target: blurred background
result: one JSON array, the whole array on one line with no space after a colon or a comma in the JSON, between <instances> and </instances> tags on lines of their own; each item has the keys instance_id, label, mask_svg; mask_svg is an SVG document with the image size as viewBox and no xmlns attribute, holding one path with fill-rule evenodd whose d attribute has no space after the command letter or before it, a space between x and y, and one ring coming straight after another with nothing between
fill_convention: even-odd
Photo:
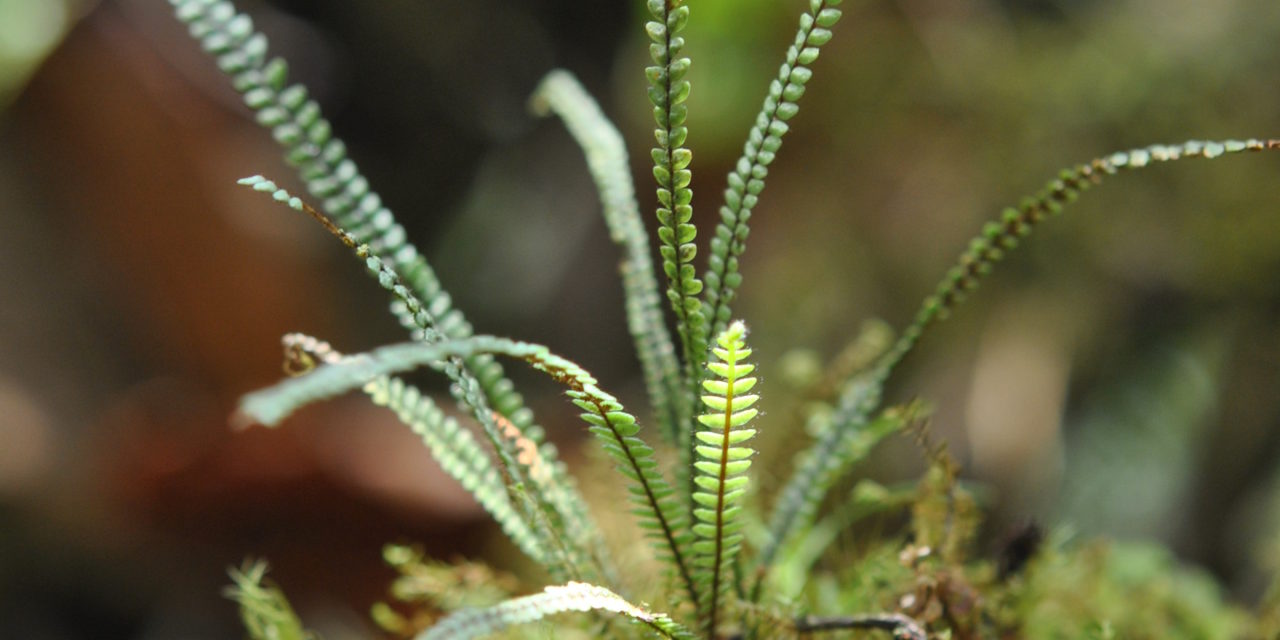
<instances>
[{"instance_id":1,"label":"blurred background","mask_svg":"<svg viewBox=\"0 0 1280 640\"><path fill-rule=\"evenodd\" d=\"M332 639L371 636L366 613L393 576L378 557L383 542L418 542L437 557L479 556L510 568L513 555L481 511L389 414L353 397L307 410L280 429L232 433L226 419L239 395L280 377L280 334L305 330L349 352L403 339L378 288L323 230L233 183L260 172L301 193L278 151L161 0L0 0L0 485L0 638L237 638L233 605L218 596L227 566L264 555L308 622ZM1280 535L1280 156L1256 155L1181 162L1114 178L1042 228L940 329L928 335L892 382L894 399L927 398L936 409L931 432L946 442L991 506L990 538L1028 519L1093 535L1156 539L1220 577L1240 603L1256 602ZM764 430L793 431L806 394L794 388L831 361L872 317L901 327L984 221L1038 189L1061 168L1111 152L1161 141L1280 136L1280 3L1265 0L848 0L754 217L737 314L748 321L765 380ZM380 2L240 1L321 103L336 130L480 331L541 342L584 365L639 412L644 402L624 323L616 263L580 153L557 122L533 120L524 103L541 75L559 65L577 73L628 137L643 209L652 211L641 3L621 0L389 0ZM695 209L706 240L728 171L794 29L801 0L696 0L688 32ZM530 402L573 466L591 467L579 426L552 386L517 370ZM877 456L878 477L907 480L920 470L920 452L904 438ZM763 467L766 490L785 478L787 455Z\"/></svg>"}]
</instances>

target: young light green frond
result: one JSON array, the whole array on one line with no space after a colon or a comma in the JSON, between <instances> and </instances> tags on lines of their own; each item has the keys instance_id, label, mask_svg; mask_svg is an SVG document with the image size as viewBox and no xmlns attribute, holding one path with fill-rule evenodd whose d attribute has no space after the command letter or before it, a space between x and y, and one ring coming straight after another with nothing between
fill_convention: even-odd
<instances>
[{"instance_id":1,"label":"young light green frond","mask_svg":"<svg viewBox=\"0 0 1280 640\"><path fill-rule=\"evenodd\" d=\"M415 640L466 640L492 634L512 626L530 623L560 613L598 611L619 614L639 625L646 626L659 636L676 640L696 640L693 634L664 614L651 612L632 604L604 587L577 582L571 582L562 586L550 586L540 593L509 600L492 607L459 611L443 619L433 627L416 636Z\"/></svg>"},{"instance_id":2,"label":"young light green frond","mask_svg":"<svg viewBox=\"0 0 1280 640\"><path fill-rule=\"evenodd\" d=\"M720 221L711 240L708 266L703 278L705 285L706 318L710 323L711 335L716 335L725 328L731 316L731 305L741 282L739 259L745 249L751 214L764 188L769 166L773 161L789 128L788 122L799 110L798 104L812 75L810 66L818 57L821 47L832 38L831 29L843 14L837 7L843 0L810 0L808 10L801 15L795 40L788 49L776 79L772 81L755 122L748 134L741 157L728 175L728 183L724 193L725 202L720 211Z\"/></svg>"},{"instance_id":3,"label":"young light green frond","mask_svg":"<svg viewBox=\"0 0 1280 640\"><path fill-rule=\"evenodd\" d=\"M348 156L343 142L332 135L331 127L302 85L287 86L287 63L281 58L268 58L267 38L255 30L250 16L239 13L228 0L170 0L179 19L188 25L191 34L209 52L262 124L284 148L286 160L298 170L310 193L357 244L365 244L365 253L381 261L418 303L409 306L400 295L391 305L401 324L422 340L467 337L473 329L442 287L434 271L407 237L407 233ZM573 481L557 458L554 448L543 443L543 431L534 421L499 364L485 355L456 363L477 380L481 397L541 447L543 457L548 459L555 488L551 495L561 516L573 530L596 537L594 555L604 554L597 531L577 496Z\"/></svg>"},{"instance_id":4,"label":"young light green frond","mask_svg":"<svg viewBox=\"0 0 1280 640\"><path fill-rule=\"evenodd\" d=\"M595 378L573 362L550 353L547 347L488 336L475 336L465 339L427 344L409 343L388 346L323 365L303 376L285 380L272 387L249 394L242 399L240 410L243 415L268 426L276 424L304 405L358 388L381 377L425 366L447 370L451 360L478 354L496 354L525 360L567 387L567 395L585 412L582 416L617 464L620 471L632 481L632 497L641 526L678 573L696 603L692 574L685 556L686 538L681 507L670 485L661 475L652 449L638 435L639 425L614 397L600 389ZM529 474L537 487L536 469L531 468Z\"/></svg>"},{"instance_id":5,"label":"young light green frond","mask_svg":"<svg viewBox=\"0 0 1280 640\"><path fill-rule=\"evenodd\" d=\"M313 640L316 636L305 629L280 588L266 584L264 580L268 563L260 560L255 562L246 562L241 569L228 570L234 584L225 589L224 594L239 604L241 619L252 640Z\"/></svg>"},{"instance_id":6,"label":"young light green frond","mask_svg":"<svg viewBox=\"0 0 1280 640\"><path fill-rule=\"evenodd\" d=\"M692 221L692 200L690 162L692 153L684 146L687 137L686 118L690 84L685 78L690 63L688 58L681 55L685 39L679 36L688 20L689 8L682 0L647 0L647 7L653 19L645 25L650 41L650 55L654 65L645 68L650 87L648 93L657 127L655 131L656 146L650 151L654 162L653 173L657 186L660 251L668 284L667 295L675 315L685 363L685 377L687 384L688 406L692 407L698 394L698 383L707 345L707 333L700 295L703 285L697 276L693 263L696 256L696 228ZM692 424L680 424L678 436L680 451L689 451L683 443L691 443ZM686 458L681 466L682 481L693 477Z\"/></svg>"},{"instance_id":7,"label":"young light green frond","mask_svg":"<svg viewBox=\"0 0 1280 640\"><path fill-rule=\"evenodd\" d=\"M749 377L755 367L745 362L752 352L745 344L746 327L740 321L732 324L717 337L713 360L705 365L712 375L701 384L706 393L701 398L706 411L697 418L702 428L695 432L694 466L697 471L693 531L697 540L693 543L694 561L698 571L696 577L701 595L699 614L709 637L716 637L723 599L729 590L730 581L727 571L734 562L743 542L742 525L738 517L748 481L747 470L755 451L745 444L756 434L748 425L758 412L753 406L759 397L752 393L757 378Z\"/></svg>"},{"instance_id":8,"label":"young light green frond","mask_svg":"<svg viewBox=\"0 0 1280 640\"><path fill-rule=\"evenodd\" d=\"M679 407L679 403L688 398L680 382L679 368L673 343L662 312L656 279L654 275L648 236L639 212L624 141L621 135L575 78L568 71L554 70L543 79L532 99L532 107L540 114L556 113L564 122L566 127L583 150L602 202L604 218L612 240L623 247L625 253L620 268L626 301L627 321L643 371L654 414L663 435L672 443L676 442L678 425L689 419L689 406Z\"/></svg>"},{"instance_id":9,"label":"young light green frond","mask_svg":"<svg viewBox=\"0 0 1280 640\"><path fill-rule=\"evenodd\" d=\"M553 575L569 578L581 577L579 567L590 566L611 584L615 579L601 533L586 511L585 502L552 445L540 443L541 428L532 424L532 418L498 364L486 353L453 358L441 367L453 381L449 391L462 407L466 407L481 424L502 465L502 471L510 483L508 492L528 523L542 523L532 528L539 533L544 549L557 551L545 564ZM309 215L355 251L376 281L396 299L403 321L413 323L417 339L430 343L445 339L436 328L434 315L401 280L392 267L372 254L367 245L356 245L356 239L313 208L261 176L252 176L239 182ZM538 463L540 473L531 473L534 461Z\"/></svg>"},{"instance_id":10,"label":"young light green frond","mask_svg":"<svg viewBox=\"0 0 1280 640\"><path fill-rule=\"evenodd\" d=\"M1019 206L1006 208L998 221L989 222L983 227L982 234L975 238L933 293L925 299L913 321L878 365L885 376L910 352L926 329L949 315L1008 252L1016 248L1021 238L1026 237L1038 223L1061 212L1063 206L1074 201L1079 194L1108 176L1127 170L1144 168L1153 164L1189 158L1213 159L1232 153L1280 149L1280 140L1191 141L1174 145L1156 145L1113 154L1064 170L1035 195L1024 199Z\"/></svg>"}]
</instances>

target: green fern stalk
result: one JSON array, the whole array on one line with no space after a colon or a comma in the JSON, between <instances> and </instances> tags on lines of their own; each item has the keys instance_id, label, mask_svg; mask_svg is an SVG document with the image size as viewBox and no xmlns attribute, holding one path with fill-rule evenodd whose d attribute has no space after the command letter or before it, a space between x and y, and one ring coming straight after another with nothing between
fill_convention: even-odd
<instances>
[{"instance_id":1,"label":"green fern stalk","mask_svg":"<svg viewBox=\"0 0 1280 640\"><path fill-rule=\"evenodd\" d=\"M546 565L548 559L537 537L520 514L513 507L502 478L472 433L444 414L431 398L399 378L383 376L371 381L362 388L374 404L388 408L421 439L444 471L456 479L499 524L515 545L538 564ZM319 363L332 364L342 361L344 356L325 342L304 334L290 333L282 338L286 353L286 368L292 374L301 375Z\"/></svg>"},{"instance_id":2,"label":"green fern stalk","mask_svg":"<svg viewBox=\"0 0 1280 640\"><path fill-rule=\"evenodd\" d=\"M640 215L623 138L596 103L571 74L563 70L554 70L543 79L535 93L531 105L537 114L556 113L585 153L588 166L601 197L604 218L613 241L624 248L624 257L620 268L626 303L627 321L642 368L653 412L662 434L673 444L677 441L679 424L688 419L690 411L683 391L675 349L661 309L657 282L654 274L648 235Z\"/></svg>"},{"instance_id":3,"label":"green fern stalk","mask_svg":"<svg viewBox=\"0 0 1280 640\"><path fill-rule=\"evenodd\" d=\"M357 243L366 245L368 254L386 262L388 267L420 303L412 308L397 297L391 307L400 322L418 339L433 340L471 336L472 328L441 286L432 268L407 238L407 234L350 158L342 141L332 135L331 127L303 85L287 83L288 65L282 58L268 58L267 37L255 31L250 17L237 12L232 2L224 0L170 0L179 19L188 25L191 34L210 53L263 125L284 149L287 162L297 168L310 193L321 201L323 208ZM557 458L555 448L544 442L545 436L498 363L488 356L478 356L459 363L475 377L485 401L540 446L541 454L548 461L554 484L572 489L573 481ZM597 532L580 503L566 498L556 507L573 531ZM596 554L603 553L603 545L597 545Z\"/></svg>"},{"instance_id":4,"label":"green fern stalk","mask_svg":"<svg viewBox=\"0 0 1280 640\"><path fill-rule=\"evenodd\" d=\"M731 305L741 281L739 259L745 249L749 229L748 222L765 184L769 166L773 161L789 128L787 123L799 110L798 103L812 74L809 66L818 58L820 49L832 36L831 28L843 15L836 7L843 0L810 0L808 10L801 15L799 28L793 43L788 49L776 79L772 81L762 107L744 145L743 152L735 167L728 175L724 197L725 203L720 210L720 221L711 240L708 267L703 277L706 286L705 297L712 336L724 330L731 316Z\"/></svg>"},{"instance_id":5,"label":"green fern stalk","mask_svg":"<svg viewBox=\"0 0 1280 640\"><path fill-rule=\"evenodd\" d=\"M695 636L681 625L664 614L651 612L631 603L604 587L575 582L560 586L550 586L540 593L508 600L488 608L463 610L448 616L431 628L416 636L415 640L467 640L496 633L512 626L531 623L559 613L596 611L615 613L648 628L662 637L674 640L695 640Z\"/></svg>"},{"instance_id":6,"label":"green fern stalk","mask_svg":"<svg viewBox=\"0 0 1280 640\"><path fill-rule=\"evenodd\" d=\"M753 407L759 396L750 393L758 380L751 375L755 366L744 362L752 353L745 343L746 326L740 321L732 324L716 338L717 348L712 349L717 361L709 361L706 366L711 375L702 384L706 394L700 397L707 411L697 418L703 428L694 433L698 441L695 482L699 490L692 496L696 504L693 531L697 539L693 546L699 589L703 593L700 611L709 637L716 638L722 600L729 589L726 568L733 564L742 542L741 523L738 518L748 481L747 473L754 450L744 445L755 435L756 429L746 427L759 411Z\"/></svg>"}]
</instances>

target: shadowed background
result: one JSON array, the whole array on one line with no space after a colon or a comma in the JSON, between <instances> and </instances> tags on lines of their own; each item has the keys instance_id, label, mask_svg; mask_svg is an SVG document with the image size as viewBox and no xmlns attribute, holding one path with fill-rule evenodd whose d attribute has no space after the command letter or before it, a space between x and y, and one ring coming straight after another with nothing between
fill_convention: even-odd
<instances>
[{"instance_id":1,"label":"shadowed background","mask_svg":"<svg viewBox=\"0 0 1280 640\"><path fill-rule=\"evenodd\" d=\"M0 0L0 507L0 636L28 638L225 638L239 635L231 605L217 596L226 568L249 555L267 556L306 620L332 639L370 635L365 613L392 575L378 560L384 541L419 541L436 556L481 555L509 568L519 563L480 510L389 414L353 397L310 409L277 431L230 432L226 419L238 395L280 377L279 335L304 330L350 352L405 338L359 265L315 225L233 183L258 172L302 193L271 141L160 0L56 1ZM1004 0L848 0L754 215L736 316L746 318L765 378L762 428L787 439L804 396L792 386L811 378L874 316L900 327L984 222L1067 166L1119 149L1194 138L1275 137L1280 130L1280 6L1270 0ZM1156 538L1219 575L1245 604L1257 598L1280 523L1280 278L1280 157L1234 156L1209 163L1193 160L1112 178L1024 243L955 317L926 339L893 381L893 396L934 402L933 436L946 442L991 502L991 539L1018 522L1070 523L1083 535ZM377 191L396 212L479 331L541 342L584 365L643 418L642 387L625 328L616 262L581 155L558 124L529 117L524 102L544 72L561 65L579 76L627 136L643 210L654 206L646 152L652 141L642 68L646 62L639 2L539 0L337 2L240 2L319 101ZM799 0L697 0L689 27L694 206L705 246L728 171L794 29ZM575 467L591 466L577 446L581 427L550 385L511 366L539 417ZM905 439L888 445L873 467L886 480L918 473L919 452ZM761 485L775 487L789 466L767 455Z\"/></svg>"}]
</instances>

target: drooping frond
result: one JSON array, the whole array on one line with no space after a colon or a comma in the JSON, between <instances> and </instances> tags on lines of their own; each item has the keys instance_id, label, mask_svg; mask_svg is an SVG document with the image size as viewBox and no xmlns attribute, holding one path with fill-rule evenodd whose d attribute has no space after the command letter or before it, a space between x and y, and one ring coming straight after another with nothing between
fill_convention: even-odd
<instances>
[{"instance_id":1,"label":"drooping frond","mask_svg":"<svg viewBox=\"0 0 1280 640\"><path fill-rule=\"evenodd\" d=\"M1113 154L1064 170L1036 194L1023 200L1018 207L1005 208L998 221L990 221L983 227L982 234L975 238L933 293L926 298L913 321L902 333L892 349L885 355L879 366L886 377L895 365L909 353L926 329L936 322L943 319L977 287L981 279L1040 222L1061 212L1063 206L1074 201L1079 194L1111 175L1127 170L1144 168L1154 164L1189 158L1215 159L1224 155L1247 151L1280 150L1280 140L1191 141L1174 145L1156 145Z\"/></svg>"},{"instance_id":2,"label":"drooping frond","mask_svg":"<svg viewBox=\"0 0 1280 640\"><path fill-rule=\"evenodd\" d=\"M728 175L728 183L724 193L725 202L720 211L720 221L711 240L707 270L704 274L706 311L712 335L716 335L726 327L731 316L731 304L741 282L738 261L745 248L749 229L748 222L759 197L764 188L769 166L773 161L789 128L787 122L797 114L799 101L812 74L809 66L819 57L820 47L832 39L831 29L843 14L837 7L843 0L810 0L808 10L801 15L799 28L794 41L787 51L777 77L771 83L761 109L747 137L741 157Z\"/></svg>"},{"instance_id":3,"label":"drooping frond","mask_svg":"<svg viewBox=\"0 0 1280 640\"><path fill-rule=\"evenodd\" d=\"M456 479L499 524L512 542L534 561L546 565L548 559L535 534L511 504L504 481L475 437L440 409L431 398L400 378L381 376L367 383L363 388L375 405L389 408L420 438L443 470ZM319 363L330 364L341 362L344 356L328 343L303 334L293 333L281 338L286 354L286 371L292 375L303 375ZM531 444L523 448L517 447L517 458L525 456L532 477L537 478L540 468L529 464L538 460Z\"/></svg>"},{"instance_id":4,"label":"drooping frond","mask_svg":"<svg viewBox=\"0 0 1280 640\"><path fill-rule=\"evenodd\" d=\"M316 636L305 629L280 588L265 583L265 575L268 568L266 562L260 560L255 562L246 561L242 568L228 570L233 584L224 590L225 596L239 603L241 620L251 640L313 640Z\"/></svg>"},{"instance_id":5,"label":"drooping frond","mask_svg":"<svg viewBox=\"0 0 1280 640\"><path fill-rule=\"evenodd\" d=\"M333 136L330 123L321 116L319 105L301 84L287 85L288 65L282 58L268 58L268 38L255 30L250 16L237 12L233 3L227 0L170 0L178 17L217 63L261 123L285 150L285 159L297 169L309 192L321 202L324 210L359 244L364 244L366 257L383 261L398 283L418 302L412 306L398 295L391 308L403 326L423 341L471 336L473 329L442 287L433 269L408 239L407 234L347 154L345 143ZM553 446L544 443L544 435L499 364L486 355L456 363L477 382L476 392L486 406L498 411L540 447L542 457L549 461L557 519L566 521L568 529L591 538L592 554L602 559L605 553L599 534ZM482 409L468 406L473 413Z\"/></svg>"},{"instance_id":6,"label":"drooping frond","mask_svg":"<svg viewBox=\"0 0 1280 640\"><path fill-rule=\"evenodd\" d=\"M584 152L588 167L600 194L605 222L613 241L624 248L624 257L620 269L625 296L628 327L633 337L655 417L663 435L672 443L676 441L678 425L689 417L689 407L680 408L678 403L689 398L680 383L679 367L671 337L662 313L647 233L639 212L624 141L620 133L571 74L563 70L554 70L543 79L533 97L532 106L540 115L557 114Z\"/></svg>"},{"instance_id":7,"label":"drooping frond","mask_svg":"<svg viewBox=\"0 0 1280 640\"><path fill-rule=\"evenodd\" d=\"M704 314L699 296L704 286L697 276L693 262L696 256L696 228L692 221L690 151L685 146L688 131L685 125L690 84L685 78L691 61L681 54L685 40L679 35L687 23L690 8L681 0L647 0L647 7L652 18L645 26L650 42L650 57L655 65L645 68L650 87L648 93L657 127L655 131L656 146L651 150L657 187L660 252L668 284L667 295L675 314L685 363L685 375L690 407L699 393L697 386L707 346L707 333ZM679 440L692 446L692 424L682 424ZM692 476L685 459L681 475Z\"/></svg>"},{"instance_id":8,"label":"drooping frond","mask_svg":"<svg viewBox=\"0 0 1280 640\"><path fill-rule=\"evenodd\" d=\"M474 336L465 339L434 343L407 343L383 347L321 366L305 376L287 379L269 388L246 395L240 403L240 412L249 419L268 426L275 425L302 406L358 388L377 378L425 366L446 370L449 360L476 354L493 354L522 359L567 387L566 393L575 404L584 410L582 417L590 426L591 433L600 439L621 473L631 480L630 492L642 527L662 556L668 559L693 599L697 602L685 549L687 537L681 508L669 483L662 476L651 449L638 435L639 425L614 397L600 389L595 378L573 362L555 355L543 346L489 336Z\"/></svg>"},{"instance_id":9,"label":"drooping frond","mask_svg":"<svg viewBox=\"0 0 1280 640\"><path fill-rule=\"evenodd\" d=\"M532 419L517 405L492 408L483 384L467 363L483 359L491 365L480 371L500 367L488 355L472 354L462 357L454 356L440 366L453 382L449 391L482 426L485 434L497 453L502 472L508 481L508 493L549 555L545 565L555 577L576 578L589 569L611 583L615 580L599 529L586 512L585 502L550 444L538 444L530 427L522 428L517 419L528 425ZM421 340L432 343L443 339L431 324L431 313L400 280L398 274L382 260L371 254L367 245L357 245L354 238L304 202L259 175L239 181L314 218L355 252L380 285L399 301L406 315L419 323ZM507 381L499 386L518 400ZM544 473L531 473L534 461ZM512 426L520 434L517 439L509 434ZM510 418L501 412L502 407L513 412ZM530 442L538 455L529 456Z\"/></svg>"},{"instance_id":10,"label":"drooping frond","mask_svg":"<svg viewBox=\"0 0 1280 640\"><path fill-rule=\"evenodd\" d=\"M178 19L187 24L191 34L216 61L262 126L268 128L277 142L284 148L286 160L299 171L309 191L341 228L348 230L358 243L368 244L373 254L388 259L421 299L443 308L442 317L451 305L434 272L407 238L405 231L347 154L345 143L333 135L330 123L322 116L319 105L301 84L288 85L288 65L281 57L269 58L267 37L255 30L251 16L237 12L233 3L225 0L170 0ZM451 317L445 328L452 328L462 317Z\"/></svg>"},{"instance_id":11,"label":"drooping frond","mask_svg":"<svg viewBox=\"0 0 1280 640\"><path fill-rule=\"evenodd\" d=\"M758 380L751 375L755 367L745 361L752 354L745 342L746 327L740 321L732 324L717 337L713 353L716 359L705 364L711 375L701 383L706 393L701 398L706 410L698 419L701 427L695 434L698 444L695 450L696 485L693 533L697 536L693 546L699 589L702 595L700 613L710 637L715 638L723 599L729 588L728 571L741 547L743 535L738 517L748 481L747 473L754 450L745 444L755 435L756 430L747 426L759 411L754 407L759 395L750 393Z\"/></svg>"},{"instance_id":12,"label":"drooping frond","mask_svg":"<svg viewBox=\"0 0 1280 640\"><path fill-rule=\"evenodd\" d=\"M466 640L498 632L512 626L534 622L558 613L598 611L619 614L639 625L646 626L659 636L676 640L695 640L695 636L682 626L664 614L651 612L631 603L604 587L576 582L571 582L562 586L550 586L540 593L509 600L492 607L459 611L445 618L433 627L418 635L414 640Z\"/></svg>"}]
</instances>

